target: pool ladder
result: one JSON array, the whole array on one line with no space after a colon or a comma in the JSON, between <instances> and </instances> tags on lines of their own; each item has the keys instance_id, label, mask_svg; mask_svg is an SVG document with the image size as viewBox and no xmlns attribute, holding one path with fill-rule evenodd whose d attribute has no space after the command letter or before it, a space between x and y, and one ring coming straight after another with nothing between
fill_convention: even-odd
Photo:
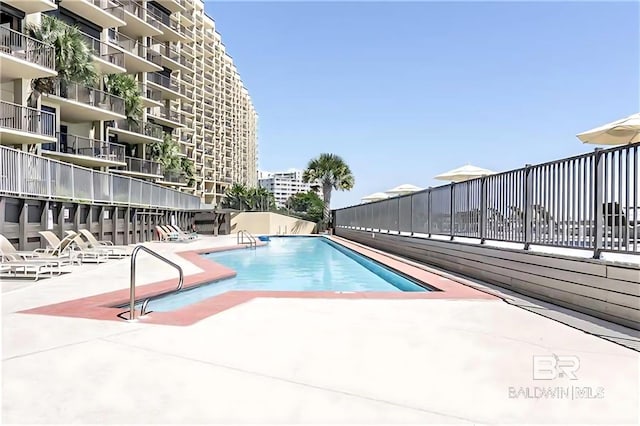
<instances>
[{"instance_id":1,"label":"pool ladder","mask_svg":"<svg viewBox=\"0 0 640 426\"><path fill-rule=\"evenodd\" d=\"M179 274L179 282L176 291L180 291L182 289L184 281L184 276L182 268L178 265L154 251L142 245L138 245L133 249L131 257L130 282L130 303L129 320L135 320L135 306L136 298L135 294L136 268L136 259L139 252L144 251L178 270ZM145 315L147 306L151 298L147 298L142 304L141 309L140 316Z\"/></svg>"},{"instance_id":2,"label":"pool ladder","mask_svg":"<svg viewBox=\"0 0 640 426\"><path fill-rule=\"evenodd\" d=\"M237 234L237 243L238 245L245 244L249 244L249 248L257 249L257 240L252 234L245 230L240 230ZM245 242L244 238L247 237L248 241L249 242Z\"/></svg>"}]
</instances>

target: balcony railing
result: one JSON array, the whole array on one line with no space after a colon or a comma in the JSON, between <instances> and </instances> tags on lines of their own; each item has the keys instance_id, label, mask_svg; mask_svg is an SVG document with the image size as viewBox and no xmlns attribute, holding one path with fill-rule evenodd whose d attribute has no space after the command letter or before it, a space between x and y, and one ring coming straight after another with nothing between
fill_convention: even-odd
<instances>
[{"instance_id":1,"label":"balcony railing","mask_svg":"<svg viewBox=\"0 0 640 426\"><path fill-rule=\"evenodd\" d=\"M94 5L103 10L104 10L115 17L121 20L124 20L124 10L122 5L119 1L105 0L90 0Z\"/></svg>"},{"instance_id":2,"label":"balcony railing","mask_svg":"<svg viewBox=\"0 0 640 426\"><path fill-rule=\"evenodd\" d=\"M92 52L94 56L96 56L119 67L124 67L124 54L121 52L113 52L109 53L109 46L101 41L85 33L81 33L86 43Z\"/></svg>"},{"instance_id":3,"label":"balcony railing","mask_svg":"<svg viewBox=\"0 0 640 426\"><path fill-rule=\"evenodd\" d=\"M155 124L147 122L141 123L130 122L127 120L119 120L112 122L114 123L113 127L116 128L136 133L150 137L158 139L163 139L163 130L162 126Z\"/></svg>"},{"instance_id":4,"label":"balcony railing","mask_svg":"<svg viewBox=\"0 0 640 426\"><path fill-rule=\"evenodd\" d=\"M57 200L96 203L109 203L141 207L155 207L179 210L191 210L200 208L200 198L192 195L140 180L114 174L101 172L38 156L4 146L0 146L0 193L24 198L35 197Z\"/></svg>"},{"instance_id":5,"label":"balcony railing","mask_svg":"<svg viewBox=\"0 0 640 426\"><path fill-rule=\"evenodd\" d=\"M0 127L44 136L55 137L55 114L48 112L4 101L0 101Z\"/></svg>"},{"instance_id":6,"label":"balcony railing","mask_svg":"<svg viewBox=\"0 0 640 426\"><path fill-rule=\"evenodd\" d=\"M148 99L150 99L154 101L159 102L162 100L162 95L160 91L156 89L152 88L151 88L145 84L141 83L139 83L138 87L142 96Z\"/></svg>"},{"instance_id":7,"label":"balcony railing","mask_svg":"<svg viewBox=\"0 0 640 426\"><path fill-rule=\"evenodd\" d=\"M132 157L125 157L126 162L128 170L130 171L147 174L156 175L163 175L162 165L160 163L150 160L143 159Z\"/></svg>"},{"instance_id":8,"label":"balcony railing","mask_svg":"<svg viewBox=\"0 0 640 426\"><path fill-rule=\"evenodd\" d=\"M54 85L53 95L66 99L71 100L110 111L114 113L123 115L125 114L124 99L100 90L86 86L73 82L57 79Z\"/></svg>"},{"instance_id":9,"label":"balcony railing","mask_svg":"<svg viewBox=\"0 0 640 426\"><path fill-rule=\"evenodd\" d=\"M37 40L19 32L10 29L5 27L0 27L0 52L5 53L55 71L55 51L54 47Z\"/></svg>"},{"instance_id":10,"label":"balcony railing","mask_svg":"<svg viewBox=\"0 0 640 426\"><path fill-rule=\"evenodd\" d=\"M180 92L180 88L177 82L173 79L167 76L155 72L153 73L148 73L147 76L148 81L155 83L175 92Z\"/></svg>"},{"instance_id":11,"label":"balcony railing","mask_svg":"<svg viewBox=\"0 0 640 426\"><path fill-rule=\"evenodd\" d=\"M71 134L62 133L58 133L58 142L43 144L42 149L44 150L90 157L117 162L125 162L125 146L117 144Z\"/></svg>"},{"instance_id":12,"label":"balcony railing","mask_svg":"<svg viewBox=\"0 0 640 426\"><path fill-rule=\"evenodd\" d=\"M166 171L163 176L163 181L168 182L184 184L186 184L186 178L184 174L177 172L170 171Z\"/></svg>"},{"instance_id":13,"label":"balcony railing","mask_svg":"<svg viewBox=\"0 0 640 426\"><path fill-rule=\"evenodd\" d=\"M131 38L121 33L110 33L109 38L110 42L120 47L126 51L149 61L157 65L160 64L159 54L151 49L141 41Z\"/></svg>"},{"instance_id":14,"label":"balcony railing","mask_svg":"<svg viewBox=\"0 0 640 426\"><path fill-rule=\"evenodd\" d=\"M144 20L144 7L141 2L134 0L119 0L125 11L137 17L142 20Z\"/></svg>"},{"instance_id":15,"label":"balcony railing","mask_svg":"<svg viewBox=\"0 0 640 426\"><path fill-rule=\"evenodd\" d=\"M161 42L157 42L154 40L152 40L152 44L156 43L153 48L161 55L175 62L180 63L180 54L175 50L165 44Z\"/></svg>"},{"instance_id":16,"label":"balcony railing","mask_svg":"<svg viewBox=\"0 0 640 426\"><path fill-rule=\"evenodd\" d=\"M179 123L181 123L181 116L178 112L164 106L158 108L154 108L151 113L153 115L159 117Z\"/></svg>"},{"instance_id":17,"label":"balcony railing","mask_svg":"<svg viewBox=\"0 0 640 426\"><path fill-rule=\"evenodd\" d=\"M161 24L179 33L183 33L183 26L172 20L171 19L170 15L161 10L153 5L154 4L147 3L147 22L159 29L161 29Z\"/></svg>"}]
</instances>

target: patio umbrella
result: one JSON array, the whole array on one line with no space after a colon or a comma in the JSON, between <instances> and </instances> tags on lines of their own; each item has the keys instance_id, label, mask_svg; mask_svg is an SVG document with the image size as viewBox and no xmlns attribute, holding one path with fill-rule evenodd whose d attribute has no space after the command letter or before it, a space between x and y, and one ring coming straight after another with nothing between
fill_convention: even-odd
<instances>
[{"instance_id":1,"label":"patio umbrella","mask_svg":"<svg viewBox=\"0 0 640 426\"><path fill-rule=\"evenodd\" d=\"M407 194L418 191L422 191L420 190L424 189L411 184L403 184L396 187L386 191L384 192L389 196L402 195Z\"/></svg>"},{"instance_id":2,"label":"patio umbrella","mask_svg":"<svg viewBox=\"0 0 640 426\"><path fill-rule=\"evenodd\" d=\"M365 202L370 202L377 201L385 199L389 197L390 196L386 194L381 192L378 192L371 194L362 198L361 199L362 202L367 203Z\"/></svg>"},{"instance_id":3,"label":"patio umbrella","mask_svg":"<svg viewBox=\"0 0 640 426\"><path fill-rule=\"evenodd\" d=\"M584 143L607 145L619 145L640 142L640 112L630 116L575 135Z\"/></svg>"},{"instance_id":4,"label":"patio umbrella","mask_svg":"<svg viewBox=\"0 0 640 426\"><path fill-rule=\"evenodd\" d=\"M436 176L433 178L440 180L452 182L461 182L493 174L496 172L490 170L470 165L466 165L461 167L457 168Z\"/></svg>"}]
</instances>

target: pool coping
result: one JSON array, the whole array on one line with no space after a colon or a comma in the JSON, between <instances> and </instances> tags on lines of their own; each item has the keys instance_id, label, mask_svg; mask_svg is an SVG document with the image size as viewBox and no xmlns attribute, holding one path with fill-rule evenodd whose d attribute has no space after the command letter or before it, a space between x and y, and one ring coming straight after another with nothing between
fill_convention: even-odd
<instances>
[{"instance_id":1,"label":"pool coping","mask_svg":"<svg viewBox=\"0 0 640 426\"><path fill-rule=\"evenodd\" d=\"M153 312L136 320L141 323L182 326L191 325L211 316L257 298L338 299L392 299L396 300L443 299L499 300L499 298L452 280L353 243L340 237L321 235L318 238L326 238L355 252L435 288L437 291L413 292L342 292L320 291L315 292L297 291L231 291L220 294L169 312ZM130 301L129 287L118 290L20 311L18 313L71 317L100 320L124 321L128 308L118 307L126 304ZM210 282L236 277L235 271L202 256L204 254L223 251L247 249L244 245L229 246L182 251L174 253L203 270L201 272L184 276L183 291ZM136 300L160 295L176 290L176 277L167 280L136 286ZM259 242L258 247L267 245Z\"/></svg>"}]
</instances>

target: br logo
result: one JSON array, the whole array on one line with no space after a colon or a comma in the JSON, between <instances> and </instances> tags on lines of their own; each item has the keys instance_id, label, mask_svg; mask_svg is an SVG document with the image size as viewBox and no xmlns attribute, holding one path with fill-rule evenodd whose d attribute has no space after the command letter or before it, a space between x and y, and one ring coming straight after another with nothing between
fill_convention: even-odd
<instances>
[{"instance_id":1,"label":"br logo","mask_svg":"<svg viewBox=\"0 0 640 426\"><path fill-rule=\"evenodd\" d=\"M580 366L579 358L575 356L558 356L554 354L550 356L533 356L533 380L552 380L558 378L566 378L570 380L577 380L576 372L579 370Z\"/></svg>"}]
</instances>

